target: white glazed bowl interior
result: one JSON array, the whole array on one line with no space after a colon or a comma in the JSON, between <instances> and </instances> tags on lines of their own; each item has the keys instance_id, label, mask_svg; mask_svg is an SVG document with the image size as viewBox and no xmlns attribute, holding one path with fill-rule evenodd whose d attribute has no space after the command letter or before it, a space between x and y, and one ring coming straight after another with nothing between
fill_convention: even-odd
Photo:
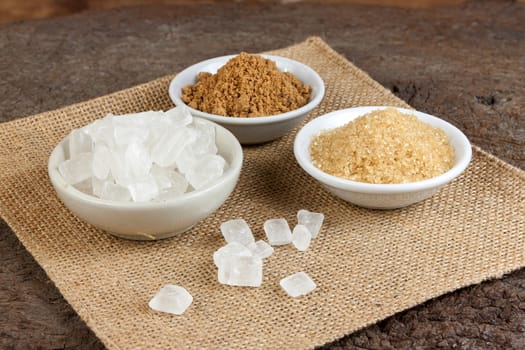
<instances>
[{"instance_id":1,"label":"white glazed bowl interior","mask_svg":"<svg viewBox=\"0 0 525 350\"><path fill-rule=\"evenodd\" d=\"M178 74L171 82L169 88L169 96L176 105L185 105L189 108L192 115L213 121L229 129L239 140L243 144L257 144L273 140L286 134L302 121L312 109L320 103L324 95L325 89L323 81L317 73L309 67L297 61L282 57L262 54L265 58L273 60L281 71L290 72L300 79L303 83L312 87L310 102L295 110L272 116L250 117L252 118L228 117L207 113L189 107L181 100L182 88L195 83L199 72L208 72L213 74L235 55L223 56L203 61L187 68Z\"/></svg>"},{"instance_id":2,"label":"white glazed bowl interior","mask_svg":"<svg viewBox=\"0 0 525 350\"><path fill-rule=\"evenodd\" d=\"M119 237L138 240L147 240L167 238L190 229L194 225L214 212L228 197L235 187L241 170L243 155L241 146L236 138L226 129L212 122L216 130L216 141L218 148L218 153L224 157L228 164L223 176L205 189L189 192L177 198L163 201L141 202L120 202L105 200L83 193L65 182L58 171L58 166L68 155L68 137L64 138L51 153L48 164L48 173L52 184L56 191L58 196L68 209L85 222Z\"/></svg>"},{"instance_id":3,"label":"white glazed bowl interior","mask_svg":"<svg viewBox=\"0 0 525 350\"><path fill-rule=\"evenodd\" d=\"M373 106L369 107L359 107L335 111L321 116L308 123L297 133L294 144L294 154L299 165L310 175L321 183L329 192L346 201L364 207L378 209L391 209L404 207L430 197L440 188L461 174L469 164L472 154L471 146L467 138L461 131L451 124L437 117L410 109L396 108L400 112L413 115L422 121L443 130L447 135L454 150L456 159L453 167L445 173L429 179L410 183L396 184L374 184L352 181L327 174L312 164L309 152L309 147L312 137L321 131L339 127L363 115L375 110L388 108L384 106Z\"/></svg>"}]
</instances>

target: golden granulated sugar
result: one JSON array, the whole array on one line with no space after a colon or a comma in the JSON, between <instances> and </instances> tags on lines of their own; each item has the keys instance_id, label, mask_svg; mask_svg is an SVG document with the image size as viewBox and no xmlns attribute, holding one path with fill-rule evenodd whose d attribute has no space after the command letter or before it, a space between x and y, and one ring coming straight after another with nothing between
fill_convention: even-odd
<instances>
[{"instance_id":1,"label":"golden granulated sugar","mask_svg":"<svg viewBox=\"0 0 525 350\"><path fill-rule=\"evenodd\" d=\"M241 117L248 117L269 116L284 113L301 107L309 102L311 91L310 86L304 84L296 77L292 73L280 71L273 60L266 59L261 56L248 54L243 52L230 60L214 74L203 72L199 73L196 84L182 88L182 100L192 108L205 112L222 116Z\"/></svg>"},{"instance_id":2,"label":"golden granulated sugar","mask_svg":"<svg viewBox=\"0 0 525 350\"><path fill-rule=\"evenodd\" d=\"M383 184L405 183L427 179L441 174L449 170L455 164L454 149L450 146L448 137L442 130L428 125L412 115L404 114L392 108L382 110L377 110L360 117L341 127L324 131L313 137L310 147L310 155L314 165L326 173L339 177L360 182Z\"/></svg>"}]
</instances>

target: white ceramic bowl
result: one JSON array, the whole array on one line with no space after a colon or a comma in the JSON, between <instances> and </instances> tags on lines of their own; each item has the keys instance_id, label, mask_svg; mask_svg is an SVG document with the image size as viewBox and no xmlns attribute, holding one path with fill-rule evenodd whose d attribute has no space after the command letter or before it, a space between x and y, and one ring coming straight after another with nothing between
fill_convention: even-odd
<instances>
[{"instance_id":1,"label":"white ceramic bowl","mask_svg":"<svg viewBox=\"0 0 525 350\"><path fill-rule=\"evenodd\" d=\"M329 192L346 201L364 207L378 209L391 209L404 207L430 197L440 188L455 178L463 172L470 162L472 153L471 146L466 136L458 129L449 123L434 116L413 110L396 108L403 113L414 115L422 121L443 130L450 139L450 144L454 148L456 161L453 167L445 173L429 179L410 183L396 184L374 184L352 181L327 174L312 164L309 152L309 145L313 136L324 130L339 127L360 116L375 110L388 108L383 106L375 106L371 107L359 107L335 111L321 116L309 122L297 134L294 144L294 154L299 165L310 175L320 182Z\"/></svg>"},{"instance_id":2,"label":"white ceramic bowl","mask_svg":"<svg viewBox=\"0 0 525 350\"><path fill-rule=\"evenodd\" d=\"M69 210L82 220L114 235L124 238L138 240L149 240L166 238L185 231L215 211L228 197L236 185L241 169L243 157L242 148L237 139L226 129L213 123L216 129L216 141L218 148L218 153L224 157L229 165L222 177L205 189L192 191L173 199L155 202L120 202L105 200L83 193L65 182L58 171L58 164L65 159L67 152L68 138L63 139L51 153L48 164L48 173L52 184L61 200Z\"/></svg>"},{"instance_id":3,"label":"white ceramic bowl","mask_svg":"<svg viewBox=\"0 0 525 350\"><path fill-rule=\"evenodd\" d=\"M172 81L169 87L169 94L175 105L186 105L190 110L192 115L213 121L229 129L239 140L243 144L257 144L273 140L282 136L289 132L305 118L309 112L317 106L323 98L325 90L324 83L318 74L307 66L294 60L282 57L262 54L261 56L273 60L281 71L293 73L297 77L305 84L311 86L312 90L309 103L295 110L277 115L247 118L229 117L206 113L189 107L181 100L182 88L195 83L198 72L205 72L214 73L235 55L223 56L203 61L187 68L178 74Z\"/></svg>"}]
</instances>

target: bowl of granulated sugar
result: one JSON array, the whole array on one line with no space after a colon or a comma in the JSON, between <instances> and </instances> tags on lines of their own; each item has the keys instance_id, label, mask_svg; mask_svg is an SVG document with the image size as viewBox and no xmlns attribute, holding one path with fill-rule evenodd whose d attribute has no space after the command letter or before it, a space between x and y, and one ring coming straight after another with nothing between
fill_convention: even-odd
<instances>
[{"instance_id":1,"label":"bowl of granulated sugar","mask_svg":"<svg viewBox=\"0 0 525 350\"><path fill-rule=\"evenodd\" d=\"M173 79L169 87L169 96L176 105L186 105L193 115L215 122L231 131L242 144L256 144L274 140L288 133L295 127L321 102L325 90L323 81L313 69L302 63L288 58L270 55L255 55L242 52L238 55L223 56L206 60L191 66L180 73Z\"/></svg>"},{"instance_id":2,"label":"bowl of granulated sugar","mask_svg":"<svg viewBox=\"0 0 525 350\"><path fill-rule=\"evenodd\" d=\"M455 179L465 170L471 159L471 146L466 136L457 128L444 120L431 115L414 110L383 106L359 107L335 111L316 118L305 125L297 134L294 144L294 154L299 165L311 176L320 182L329 192L346 201L363 207L379 209L391 209L405 207L433 196L439 189Z\"/></svg>"}]
</instances>

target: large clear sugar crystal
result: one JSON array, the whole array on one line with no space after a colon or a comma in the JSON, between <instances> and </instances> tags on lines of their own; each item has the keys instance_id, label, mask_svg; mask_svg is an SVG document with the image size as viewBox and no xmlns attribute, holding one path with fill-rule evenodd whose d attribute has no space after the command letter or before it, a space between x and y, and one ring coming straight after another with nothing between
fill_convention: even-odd
<instances>
[{"instance_id":1,"label":"large clear sugar crystal","mask_svg":"<svg viewBox=\"0 0 525 350\"><path fill-rule=\"evenodd\" d=\"M316 285L312 279L304 272L299 272L282 279L280 282L281 287L285 290L286 293L292 297L297 297L308 294L316 288Z\"/></svg>"},{"instance_id":2,"label":"large clear sugar crystal","mask_svg":"<svg viewBox=\"0 0 525 350\"><path fill-rule=\"evenodd\" d=\"M150 308L156 311L178 315L182 315L191 304L192 304L193 298L188 291L184 288L180 286L174 285L166 285L161 288L154 297L150 300L149 305Z\"/></svg>"},{"instance_id":3,"label":"large clear sugar crystal","mask_svg":"<svg viewBox=\"0 0 525 350\"><path fill-rule=\"evenodd\" d=\"M95 145L93 152L92 171L92 175L98 179L102 180L107 178L109 174L110 170L110 166L112 158L110 149L104 144L100 143Z\"/></svg>"},{"instance_id":4,"label":"large clear sugar crystal","mask_svg":"<svg viewBox=\"0 0 525 350\"><path fill-rule=\"evenodd\" d=\"M63 178L66 182L72 185L79 183L90 178L91 176L91 166L93 157L92 153L81 153L74 156L76 157L66 160L59 164L58 168L59 172Z\"/></svg>"},{"instance_id":5,"label":"large clear sugar crystal","mask_svg":"<svg viewBox=\"0 0 525 350\"><path fill-rule=\"evenodd\" d=\"M131 201L132 198L128 188L115 183L110 180L103 181L102 188L100 189L99 196L101 199L105 199L115 201L120 201L124 202Z\"/></svg>"},{"instance_id":6,"label":"large clear sugar crystal","mask_svg":"<svg viewBox=\"0 0 525 350\"><path fill-rule=\"evenodd\" d=\"M92 143L93 141L90 135L83 129L74 129L69 136L69 158L73 158L78 155L82 153L88 153L92 152Z\"/></svg>"},{"instance_id":7,"label":"large clear sugar crystal","mask_svg":"<svg viewBox=\"0 0 525 350\"><path fill-rule=\"evenodd\" d=\"M235 242L239 243L247 247L249 244L254 242L254 238L251 229L247 223L244 219L234 219L225 222L221 224L220 229L227 243Z\"/></svg>"},{"instance_id":8,"label":"large clear sugar crystal","mask_svg":"<svg viewBox=\"0 0 525 350\"><path fill-rule=\"evenodd\" d=\"M278 219L271 219L267 220L264 224L264 230L268 239L269 244L274 246L277 245L283 245L291 243L292 239L292 236L290 228L287 222L283 217Z\"/></svg>"},{"instance_id":9,"label":"large clear sugar crystal","mask_svg":"<svg viewBox=\"0 0 525 350\"><path fill-rule=\"evenodd\" d=\"M324 214L320 213L312 212L304 209L300 209L297 214L298 224L303 225L307 227L311 234L312 238L316 238L320 231L324 220Z\"/></svg>"},{"instance_id":10,"label":"large clear sugar crystal","mask_svg":"<svg viewBox=\"0 0 525 350\"><path fill-rule=\"evenodd\" d=\"M274 251L274 248L264 241L263 240L259 240L250 244L246 247L249 249L253 256L260 257L258 258L264 259L272 255Z\"/></svg>"},{"instance_id":11,"label":"large clear sugar crystal","mask_svg":"<svg viewBox=\"0 0 525 350\"><path fill-rule=\"evenodd\" d=\"M306 226L302 225L296 225L293 230L292 235L292 242L296 248L300 251L306 251L308 248L311 242L312 237L310 232Z\"/></svg>"},{"instance_id":12,"label":"large clear sugar crystal","mask_svg":"<svg viewBox=\"0 0 525 350\"><path fill-rule=\"evenodd\" d=\"M263 275L263 263L261 258L250 256L244 256L228 255L221 259L218 268L218 279L221 284L236 286L255 287L261 287Z\"/></svg>"},{"instance_id":13,"label":"large clear sugar crystal","mask_svg":"<svg viewBox=\"0 0 525 350\"><path fill-rule=\"evenodd\" d=\"M251 256L253 255L250 249L243 245L239 243L234 241L220 248L214 252L213 257L215 265L219 267L227 257L232 256Z\"/></svg>"},{"instance_id":14,"label":"large clear sugar crystal","mask_svg":"<svg viewBox=\"0 0 525 350\"><path fill-rule=\"evenodd\" d=\"M193 166L190 171L186 172L186 177L191 185L196 189L201 189L206 187L223 174L225 167L225 160L220 156L211 154L207 154L202 156L198 159L194 161Z\"/></svg>"}]
</instances>

